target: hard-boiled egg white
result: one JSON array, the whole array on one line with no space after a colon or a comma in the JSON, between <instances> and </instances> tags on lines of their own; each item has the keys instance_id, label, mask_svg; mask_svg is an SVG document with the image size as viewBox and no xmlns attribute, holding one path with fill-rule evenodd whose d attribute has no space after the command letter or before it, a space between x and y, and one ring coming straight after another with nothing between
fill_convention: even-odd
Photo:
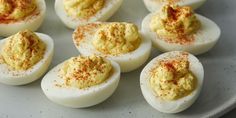
<instances>
[{"instance_id":1,"label":"hard-boiled egg white","mask_svg":"<svg viewBox=\"0 0 236 118\"><path fill-rule=\"evenodd\" d=\"M46 44L46 49L42 59L40 61L30 68L26 70L12 70L8 65L4 63L0 63L0 82L5 84L12 85L22 85L27 84L36 80L40 78L47 70L51 62L53 56L54 48L54 43L52 38L45 34L40 33L36 33L39 38ZM6 38L1 40L0 41L0 51L5 41L9 39Z\"/></svg>"},{"instance_id":2,"label":"hard-boiled egg white","mask_svg":"<svg viewBox=\"0 0 236 118\"><path fill-rule=\"evenodd\" d=\"M57 84L63 84L63 79L59 76L59 72L61 68L65 62L62 63L53 68L52 70L48 72L42 80L41 85L41 87L44 93L47 97L49 99L53 102L67 107L78 108L80 108L92 106L100 103L107 99L107 98L113 94L117 87L120 79L120 68L118 64L116 62L109 60L111 62L112 68L112 72L108 78L108 79L101 83L97 85L89 86L91 87L81 89L79 88L69 86L65 87L57 86Z\"/></svg>"},{"instance_id":3,"label":"hard-boiled egg white","mask_svg":"<svg viewBox=\"0 0 236 118\"><path fill-rule=\"evenodd\" d=\"M102 9L101 9L96 13L92 16L88 18L84 19L85 18L73 18L67 14L64 7L63 0L55 0L55 9L56 13L64 24L68 27L72 29L75 29L77 26L82 25L93 22L100 21L105 21L111 17L119 8L121 5L123 1L124 0L105 0L105 2Z\"/></svg>"},{"instance_id":4,"label":"hard-boiled egg white","mask_svg":"<svg viewBox=\"0 0 236 118\"><path fill-rule=\"evenodd\" d=\"M2 36L6 37L14 34L22 30L27 29L31 30L32 31L36 31L41 25L44 19L46 12L46 7L45 0L36 0L37 9L35 11L32 15L30 15L23 19L18 21L16 21L2 22L0 19L0 36ZM35 13L36 12L38 13Z\"/></svg>"},{"instance_id":5,"label":"hard-boiled egg white","mask_svg":"<svg viewBox=\"0 0 236 118\"><path fill-rule=\"evenodd\" d=\"M194 9L196 9L200 7L203 3L205 3L206 0L143 0L144 3L146 7L150 12L154 12L159 10L163 7L162 6L170 2L171 3L177 4L181 6L190 6Z\"/></svg>"},{"instance_id":6,"label":"hard-boiled egg white","mask_svg":"<svg viewBox=\"0 0 236 118\"><path fill-rule=\"evenodd\" d=\"M189 66L189 70L194 74L197 79L197 85L193 92L188 95L184 97L180 98L176 100L168 101L161 99L160 98L160 97L155 95L154 92L150 86L149 79L150 81L151 73L152 69L159 65L157 63L161 61L159 60L173 59L178 57L182 55L182 53L186 53L187 52L173 51L172 52L168 52L160 55L155 58L148 63L142 71L140 77L140 85L142 92L143 95L146 101L154 108L161 112L168 113L177 113L182 111L186 109L192 105L198 97L201 90L203 84L204 74L203 66L195 56L191 54L188 54L188 60L190 64Z\"/></svg>"},{"instance_id":7,"label":"hard-boiled egg white","mask_svg":"<svg viewBox=\"0 0 236 118\"><path fill-rule=\"evenodd\" d=\"M97 22L95 23L91 23L86 25L80 26L74 31L73 38L74 43L80 54L85 55L94 55L92 54L103 56L113 60L117 62L120 66L122 72L129 72L136 69L146 62L146 61L149 57L151 50L151 42L150 40L143 37L142 34L140 34L141 38L141 42L138 48L135 50L129 53L117 55L111 55L105 54L99 51L93 46L92 42L94 39L93 37L98 29L99 29L99 25L97 24L105 24L109 22Z\"/></svg>"},{"instance_id":8,"label":"hard-boiled egg white","mask_svg":"<svg viewBox=\"0 0 236 118\"><path fill-rule=\"evenodd\" d=\"M145 17L142 22L142 31L145 37L151 40L152 40L154 46L159 49L159 50L164 52L169 51L176 51L174 50L182 51L186 51L191 53L195 55L201 54L206 52L210 50L217 42L220 36L221 32L219 27L214 22L207 18L201 15L197 14L196 15L201 24L201 28L194 34L194 40L192 43L188 44L181 44L168 42L162 39L158 38L158 37L155 32L153 32L150 28L150 23L153 16L157 14L155 13L151 13Z\"/></svg>"}]
</instances>

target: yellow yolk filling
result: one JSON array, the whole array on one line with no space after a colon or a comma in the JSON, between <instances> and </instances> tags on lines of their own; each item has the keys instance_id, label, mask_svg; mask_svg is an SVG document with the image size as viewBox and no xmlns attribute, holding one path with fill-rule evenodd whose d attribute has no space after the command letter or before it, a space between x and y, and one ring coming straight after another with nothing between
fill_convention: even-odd
<instances>
[{"instance_id":1,"label":"yellow yolk filling","mask_svg":"<svg viewBox=\"0 0 236 118\"><path fill-rule=\"evenodd\" d=\"M201 24L200 22L194 14L193 9L192 11L191 7L183 7L170 5L166 5L162 8L161 13L160 13L152 17L150 24L150 27L152 31L156 32L156 34L162 38L176 39L184 36L193 34L199 30L201 26Z\"/></svg>"},{"instance_id":2,"label":"yellow yolk filling","mask_svg":"<svg viewBox=\"0 0 236 118\"><path fill-rule=\"evenodd\" d=\"M36 0L0 0L0 20L20 20L30 15L37 9L37 5Z\"/></svg>"},{"instance_id":3,"label":"yellow yolk filling","mask_svg":"<svg viewBox=\"0 0 236 118\"><path fill-rule=\"evenodd\" d=\"M46 46L37 35L33 32L28 30L23 30L25 31L21 31L14 35L8 38L2 48L1 53L2 58L4 62L5 63L13 69L16 70L26 70L30 68L42 59L45 52Z\"/></svg>"},{"instance_id":4,"label":"yellow yolk filling","mask_svg":"<svg viewBox=\"0 0 236 118\"><path fill-rule=\"evenodd\" d=\"M63 0L64 6L64 8L67 14L68 15L74 18L81 18L86 19L94 15L100 10L102 9L105 3L105 0Z\"/></svg>"},{"instance_id":5,"label":"yellow yolk filling","mask_svg":"<svg viewBox=\"0 0 236 118\"><path fill-rule=\"evenodd\" d=\"M112 66L110 62L106 60L101 57L96 56L92 56L86 57L80 56L78 57L73 57L64 63L64 64L60 70L60 74L65 81L65 85L67 86L74 87L81 89L82 89L96 85L97 85L107 80L112 70Z\"/></svg>"},{"instance_id":6,"label":"yellow yolk filling","mask_svg":"<svg viewBox=\"0 0 236 118\"><path fill-rule=\"evenodd\" d=\"M133 51L138 48L141 42L141 39L139 35L138 29L136 26L136 25L128 23L110 23L102 26L101 27L95 34L93 42L93 46L99 51L106 54L113 55L125 54L130 52Z\"/></svg>"},{"instance_id":7,"label":"yellow yolk filling","mask_svg":"<svg viewBox=\"0 0 236 118\"><path fill-rule=\"evenodd\" d=\"M175 3L181 1L179 0L160 0L158 1L162 2Z\"/></svg>"},{"instance_id":8,"label":"yellow yolk filling","mask_svg":"<svg viewBox=\"0 0 236 118\"><path fill-rule=\"evenodd\" d=\"M196 87L196 81L197 81L195 77L189 70L189 62L185 60L167 60L160 62L160 65L156 68L154 69L149 82L151 87L156 95L162 99L165 100L176 100L185 96L186 96L192 92Z\"/></svg>"}]
</instances>

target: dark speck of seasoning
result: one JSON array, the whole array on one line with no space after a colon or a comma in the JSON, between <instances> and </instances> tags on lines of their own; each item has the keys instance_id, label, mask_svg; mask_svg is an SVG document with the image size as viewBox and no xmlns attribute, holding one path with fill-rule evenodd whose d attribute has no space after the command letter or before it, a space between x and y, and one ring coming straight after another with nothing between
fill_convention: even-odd
<instances>
[{"instance_id":1,"label":"dark speck of seasoning","mask_svg":"<svg viewBox=\"0 0 236 118\"><path fill-rule=\"evenodd\" d=\"M129 112L130 115L132 112Z\"/></svg>"}]
</instances>

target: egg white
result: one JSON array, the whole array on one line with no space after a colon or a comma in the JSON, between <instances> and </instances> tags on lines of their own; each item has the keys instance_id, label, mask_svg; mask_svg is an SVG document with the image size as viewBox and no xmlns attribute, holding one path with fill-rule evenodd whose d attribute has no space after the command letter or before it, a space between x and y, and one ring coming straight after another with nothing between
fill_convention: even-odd
<instances>
[{"instance_id":1,"label":"egg white","mask_svg":"<svg viewBox=\"0 0 236 118\"><path fill-rule=\"evenodd\" d=\"M121 71L122 72L128 72L132 71L136 69L146 62L150 55L151 49L151 41L145 38L143 38L142 33L140 33L141 37L141 42L139 47L135 50L129 53L114 56L112 55L108 55L98 51L93 45L92 42L94 39L93 37L98 28L93 27L91 28L89 30L89 27L87 32L84 32L84 38L80 41L79 45L77 44L75 36L73 34L73 40L76 47L82 56L83 55L88 56L93 54L98 55L105 57L106 57L115 61L120 65ZM100 23L98 22L97 22L98 24ZM83 27L82 25L81 27ZM80 28L79 26L78 28ZM76 33L76 30L75 31Z\"/></svg>"},{"instance_id":2,"label":"egg white","mask_svg":"<svg viewBox=\"0 0 236 118\"><path fill-rule=\"evenodd\" d=\"M161 9L163 5L167 4L167 2L161 2L158 0L143 0L144 3L146 7L150 12L154 12L159 10ZM181 0L178 2L175 3L181 6L189 6L193 8L194 9L196 9L203 5L206 1L207 0Z\"/></svg>"},{"instance_id":3,"label":"egg white","mask_svg":"<svg viewBox=\"0 0 236 118\"><path fill-rule=\"evenodd\" d=\"M45 0L36 0L37 4L37 10L41 11L40 12L38 15L30 16L28 16L24 19L19 21L8 23L7 24L3 23L0 22L0 36L6 37L17 33L18 32L25 29L28 29L32 31L36 31L41 25L45 17L46 11L46 7Z\"/></svg>"},{"instance_id":4,"label":"egg white","mask_svg":"<svg viewBox=\"0 0 236 118\"><path fill-rule=\"evenodd\" d=\"M163 59L171 59L176 57L177 56L181 55L182 52L178 51L171 51L173 52L168 52L160 55L155 58L148 63L144 68L141 73L140 78L140 85L142 93L146 101L154 108L161 112L166 113L177 113L182 111L186 109L192 105L196 100L198 97L202 87L204 78L204 70L202 65L199 61L194 55L190 54L188 54L188 60L190 63L190 68L189 66L190 71L194 74L197 79L197 86L193 92L186 96L177 100L171 101L164 101L154 94L154 92L150 86L149 80L151 76L150 73L150 72L153 68L157 66L158 62L159 61Z\"/></svg>"},{"instance_id":5,"label":"egg white","mask_svg":"<svg viewBox=\"0 0 236 118\"><path fill-rule=\"evenodd\" d=\"M201 23L201 27L194 35L195 41L189 44L185 44L169 43L163 40L158 38L155 32L153 32L150 28L150 24L152 17L157 13L151 13L144 18L142 22L142 31L146 39L147 38L151 40L152 40L154 46L158 49L163 52L172 51L186 51L191 53L195 55L198 55L206 52L213 48L214 46L217 42L220 36L221 32L220 28L214 22L207 18L201 15L197 14L196 15L198 19L199 19Z\"/></svg>"},{"instance_id":6,"label":"egg white","mask_svg":"<svg viewBox=\"0 0 236 118\"><path fill-rule=\"evenodd\" d=\"M119 65L115 62L110 60L111 63L113 68L112 72L108 79L104 81L104 82L97 85L92 86L88 88L82 89L77 88L73 87L59 87L54 85L57 84L63 84L63 80L59 75L58 73L64 62L58 65L48 72L42 80L41 85L41 87L44 93L47 97L49 99L53 102L67 107L76 108L82 108L92 106L101 103L113 94L117 87L120 79L120 70Z\"/></svg>"},{"instance_id":7,"label":"egg white","mask_svg":"<svg viewBox=\"0 0 236 118\"><path fill-rule=\"evenodd\" d=\"M75 19L68 16L64 8L63 1L64 0L55 0L55 9L56 13L64 24L69 28L74 29L78 26L93 22L100 21L105 21L111 17L119 8L123 2L123 0L105 0L105 3L102 9L99 11L93 16L85 20L86 19Z\"/></svg>"},{"instance_id":8,"label":"egg white","mask_svg":"<svg viewBox=\"0 0 236 118\"><path fill-rule=\"evenodd\" d=\"M0 82L9 85L22 85L30 83L40 78L47 70L52 60L54 49L54 44L52 38L47 35L40 33L36 33L42 41L46 44L46 48L45 53L42 59L28 70L10 70L10 68L6 63L0 64ZM8 39L6 38L0 41L0 51L5 42Z\"/></svg>"}]
</instances>

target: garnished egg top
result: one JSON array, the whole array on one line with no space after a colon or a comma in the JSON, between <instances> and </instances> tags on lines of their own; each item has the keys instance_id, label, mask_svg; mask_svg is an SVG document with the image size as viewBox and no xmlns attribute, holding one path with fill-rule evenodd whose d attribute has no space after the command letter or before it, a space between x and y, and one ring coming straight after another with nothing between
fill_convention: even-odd
<instances>
[{"instance_id":1,"label":"garnished egg top","mask_svg":"<svg viewBox=\"0 0 236 118\"><path fill-rule=\"evenodd\" d=\"M145 37L152 41L155 47L161 51L165 52L170 51L186 51L196 55L204 53L210 50L217 42L220 36L221 32L219 27L214 22L207 18L198 14L194 13L191 7L187 6L180 6L172 4L167 4L162 7L161 10L149 14L143 19L142 24L142 31Z\"/></svg>"},{"instance_id":2,"label":"garnished egg top","mask_svg":"<svg viewBox=\"0 0 236 118\"><path fill-rule=\"evenodd\" d=\"M7 37L8 37L26 29L28 29L32 31L36 31L41 25L44 19L46 12L46 5L44 0L0 0L0 36Z\"/></svg>"},{"instance_id":3,"label":"garnished egg top","mask_svg":"<svg viewBox=\"0 0 236 118\"><path fill-rule=\"evenodd\" d=\"M0 40L0 82L5 84L12 85L20 85L27 84L36 80L40 78L47 70L51 62L54 50L54 44L53 39L49 36L45 34L40 33L36 33L31 30L26 29L21 31L17 33L4 39Z\"/></svg>"},{"instance_id":4,"label":"garnished egg top","mask_svg":"<svg viewBox=\"0 0 236 118\"><path fill-rule=\"evenodd\" d=\"M80 18L84 19L88 19L90 17L94 15L100 10L104 7L105 1L106 0L63 0L64 6L65 12L66 10L67 15L76 19Z\"/></svg>"},{"instance_id":5,"label":"garnished egg top","mask_svg":"<svg viewBox=\"0 0 236 118\"><path fill-rule=\"evenodd\" d=\"M96 56L92 56L86 57L80 56L78 57L73 57L66 61L63 65L60 70L60 75L64 80L64 85L69 86L70 86L82 89L85 88L95 85L97 85L103 82L108 78L111 73L112 69L112 66L110 62L105 60L101 57Z\"/></svg>"},{"instance_id":6,"label":"garnished egg top","mask_svg":"<svg viewBox=\"0 0 236 118\"><path fill-rule=\"evenodd\" d=\"M162 39L164 39L171 42L178 43L183 43L182 39L183 40L186 40L186 43L191 41L194 40L192 35L198 31L200 29L201 25L200 21L197 18L191 8L191 7L186 6L182 7L174 5L167 5L163 7L159 13L152 17L150 24L150 27L153 32L156 32L157 36L158 36Z\"/></svg>"},{"instance_id":7,"label":"garnished egg top","mask_svg":"<svg viewBox=\"0 0 236 118\"><path fill-rule=\"evenodd\" d=\"M37 9L37 5L36 0L0 0L0 22L11 22L21 20L30 15L39 13L39 11Z\"/></svg>"},{"instance_id":8,"label":"garnished egg top","mask_svg":"<svg viewBox=\"0 0 236 118\"><path fill-rule=\"evenodd\" d=\"M174 59L164 60L159 61L159 66L155 67L154 67L153 71L151 71L150 85L153 90L157 96L164 100L175 100L183 97L191 93L196 87L197 80L193 74L189 69L189 62L186 56L186 55L183 57L178 57Z\"/></svg>"},{"instance_id":9,"label":"garnished egg top","mask_svg":"<svg viewBox=\"0 0 236 118\"><path fill-rule=\"evenodd\" d=\"M90 56L81 56L73 57L56 66L50 71L46 74L41 83L42 90L49 99L54 102L64 106L75 108L80 108L92 106L100 103L105 100L110 96L111 96L117 87L120 79L120 68L117 63L113 61L99 56L92 55Z\"/></svg>"},{"instance_id":10,"label":"garnished egg top","mask_svg":"<svg viewBox=\"0 0 236 118\"><path fill-rule=\"evenodd\" d=\"M8 38L8 39L3 46L1 51L1 55L4 62L10 67L15 70L26 70L33 66L34 65L42 59L44 55L46 46L44 42L33 32L29 30L23 30L12 36Z\"/></svg>"},{"instance_id":11,"label":"garnished egg top","mask_svg":"<svg viewBox=\"0 0 236 118\"><path fill-rule=\"evenodd\" d=\"M77 28L74 32L73 35L73 39L74 43L81 55L94 55L92 54L103 56L115 61L120 65L122 73L123 72L128 72L138 68L139 67L147 60L150 54L151 50L151 40L145 39L139 31L136 25L132 23L122 22L96 22L94 23L89 23L85 25L79 26Z\"/></svg>"},{"instance_id":12,"label":"garnished egg top","mask_svg":"<svg viewBox=\"0 0 236 118\"><path fill-rule=\"evenodd\" d=\"M133 51L138 48L141 42L141 39L139 35L138 29L136 26L136 25L129 23L112 23L108 24L103 24L103 26L101 26L95 34L93 42L93 45L97 50L106 54L116 55L128 53Z\"/></svg>"},{"instance_id":13,"label":"garnished egg top","mask_svg":"<svg viewBox=\"0 0 236 118\"><path fill-rule=\"evenodd\" d=\"M144 68L141 73L140 78L140 86L144 97L149 104L154 108L161 112L168 113L177 113L183 111L189 107L195 102L198 97L202 87L204 78L204 70L202 65L200 61L193 55L187 52L177 51L173 51L165 53L158 56L149 62Z\"/></svg>"},{"instance_id":14,"label":"garnished egg top","mask_svg":"<svg viewBox=\"0 0 236 118\"><path fill-rule=\"evenodd\" d=\"M90 23L98 21L105 21L111 17L119 8L121 5L123 1L124 0L55 0L55 10L57 14L63 23L68 27L74 29L78 26L88 24L86 23Z\"/></svg>"}]
</instances>

